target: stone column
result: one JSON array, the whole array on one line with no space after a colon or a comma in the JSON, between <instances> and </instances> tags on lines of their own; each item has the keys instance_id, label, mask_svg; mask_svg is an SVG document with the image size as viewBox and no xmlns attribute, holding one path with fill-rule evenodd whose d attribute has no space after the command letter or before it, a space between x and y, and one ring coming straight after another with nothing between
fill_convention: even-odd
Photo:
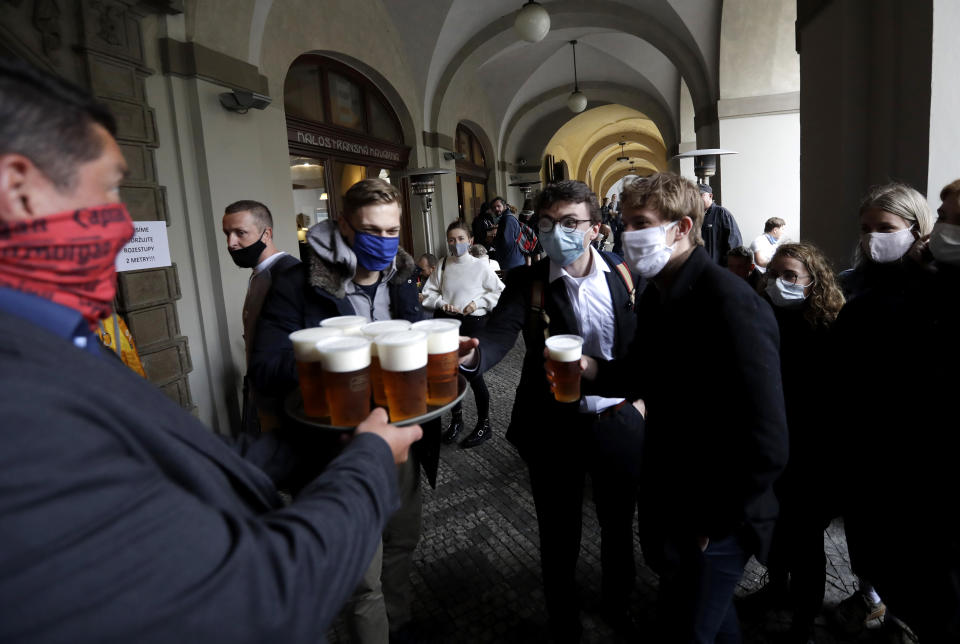
<instances>
[{"instance_id":1,"label":"stone column","mask_svg":"<svg viewBox=\"0 0 960 644\"><path fill-rule=\"evenodd\" d=\"M898 179L923 191L927 190L932 138L940 134L931 130L931 86L956 88L956 66L938 66L936 78L932 72L931 40L934 18L934 0L920 0L908 3L897 0L798 0L797 40L801 74L800 116L801 130L801 212L805 236L823 249L838 270L848 267L860 232L856 212L860 198L871 185ZM948 1L936 4L947 11L936 19L954 22L942 25L950 42L938 45L938 51L956 47L953 37L958 27L956 4ZM946 106L950 91L938 96L937 106L952 115L936 123L945 130L955 130L956 103ZM956 146L952 148L952 159L956 159Z\"/></svg>"},{"instance_id":2,"label":"stone column","mask_svg":"<svg viewBox=\"0 0 960 644\"><path fill-rule=\"evenodd\" d=\"M134 0L38 0L32 3L0 2L0 39L13 54L89 89L101 101L109 107L117 119L118 129L117 139L131 171L121 186L121 196L135 221L161 220L170 223L165 190L157 181L153 152L158 145L154 114L145 97L144 80L154 72L144 65L140 22L146 11L179 11L178 1L157 0L138 9ZM195 411L188 379L192 366L187 338L181 334L176 302L181 297L176 265L170 267L121 273L118 280L117 309L128 322L149 379L182 407Z\"/></svg>"}]
</instances>

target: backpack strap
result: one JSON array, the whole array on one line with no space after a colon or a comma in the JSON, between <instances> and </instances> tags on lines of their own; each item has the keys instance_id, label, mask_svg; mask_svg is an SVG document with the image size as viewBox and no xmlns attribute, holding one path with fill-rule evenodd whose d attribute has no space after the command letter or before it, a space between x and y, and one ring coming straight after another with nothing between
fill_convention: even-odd
<instances>
[{"instance_id":1,"label":"backpack strap","mask_svg":"<svg viewBox=\"0 0 960 644\"><path fill-rule=\"evenodd\" d=\"M540 321L544 322L544 337L549 338L549 327L550 319L545 309L545 284L541 279L536 279L531 282L530 289L530 306L527 317L527 333L534 334Z\"/></svg>"},{"instance_id":2,"label":"backpack strap","mask_svg":"<svg viewBox=\"0 0 960 644\"><path fill-rule=\"evenodd\" d=\"M604 258L607 262L619 275L627 290L630 304L632 308L635 303L635 285L631 274L624 260L620 260L618 264L613 261L605 254L603 254Z\"/></svg>"}]
</instances>

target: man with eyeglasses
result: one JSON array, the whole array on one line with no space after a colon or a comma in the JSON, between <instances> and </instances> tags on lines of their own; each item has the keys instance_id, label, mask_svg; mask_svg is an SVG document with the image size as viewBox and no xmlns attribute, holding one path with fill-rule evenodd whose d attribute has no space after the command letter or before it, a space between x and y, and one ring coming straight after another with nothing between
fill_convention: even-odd
<instances>
[{"instance_id":1,"label":"man with eyeglasses","mask_svg":"<svg viewBox=\"0 0 960 644\"><path fill-rule=\"evenodd\" d=\"M630 640L638 635L627 610L635 574L633 552L633 484L629 465L638 462L643 419L634 407L584 387L579 402L556 403L544 369L545 336L574 333L584 338L583 352L604 363L621 358L634 331L633 280L620 258L590 247L602 223L596 196L583 182L565 181L547 186L540 196L538 230L547 259L511 270L506 287L474 349L463 356L464 371L482 373L496 364L514 346L518 333L523 332L526 352L507 436L528 465L539 527L542 570L551 636L558 642L579 641L581 630L575 571L580 545L583 491L586 472L590 472L601 530L602 589L604 613L613 627Z\"/></svg>"}]
</instances>

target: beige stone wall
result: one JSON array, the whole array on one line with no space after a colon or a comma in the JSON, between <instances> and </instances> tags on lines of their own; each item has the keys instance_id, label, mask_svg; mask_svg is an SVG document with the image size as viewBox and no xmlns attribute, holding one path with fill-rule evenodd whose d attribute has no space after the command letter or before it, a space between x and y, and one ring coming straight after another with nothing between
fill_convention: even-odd
<instances>
[{"instance_id":1,"label":"beige stone wall","mask_svg":"<svg viewBox=\"0 0 960 644\"><path fill-rule=\"evenodd\" d=\"M488 197L503 195L511 203L517 202L507 197L506 173L498 170L498 163L500 159L500 130L491 113L488 101L474 70L463 69L453 80L441 106L438 122L438 132L455 138L456 126L465 119L481 128L494 147L487 159L487 164L491 171L488 183ZM446 225L458 216L458 201L455 176L455 164L451 161L443 161L440 153L439 165L450 169L452 173L441 178L441 193L435 201L433 251L442 255L446 253L445 233Z\"/></svg>"},{"instance_id":2,"label":"beige stone wall","mask_svg":"<svg viewBox=\"0 0 960 644\"><path fill-rule=\"evenodd\" d=\"M719 63L720 99L724 99L785 93L800 91L799 56L795 49L796 0L725 0L723 4Z\"/></svg>"},{"instance_id":3,"label":"beige stone wall","mask_svg":"<svg viewBox=\"0 0 960 644\"><path fill-rule=\"evenodd\" d=\"M726 0L723 5L719 62L720 98L718 105L720 147L735 150L739 154L721 157L721 202L734 213L746 246L763 231L763 223L773 215L787 220L787 237L794 240L800 238L800 175L799 91L800 87L799 56L795 49L796 0Z\"/></svg>"}]
</instances>

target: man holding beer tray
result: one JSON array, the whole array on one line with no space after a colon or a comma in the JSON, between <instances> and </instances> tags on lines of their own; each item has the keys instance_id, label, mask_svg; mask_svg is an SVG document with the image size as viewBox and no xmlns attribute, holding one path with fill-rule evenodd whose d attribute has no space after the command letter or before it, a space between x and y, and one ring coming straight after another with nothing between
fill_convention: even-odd
<instances>
[{"instance_id":1,"label":"man holding beer tray","mask_svg":"<svg viewBox=\"0 0 960 644\"><path fill-rule=\"evenodd\" d=\"M528 465L539 528L542 572L551 636L559 642L578 641L581 633L578 593L574 576L580 545L584 475L590 472L601 530L603 608L610 625L628 639L638 634L626 608L634 584L633 531L634 500L633 463L638 462L644 420L634 407L610 398L580 382L580 351L604 362L623 358L637 323L633 310L633 279L618 256L593 249L589 243L597 236L602 219L596 197L583 182L566 181L546 186L539 199L539 235L548 257L533 265L514 268L484 330L477 334L478 348L467 351L466 343L461 361L464 372L482 373L494 365L514 346L518 333L523 333L526 352L507 436ZM549 381L543 365L546 350L553 381Z\"/></svg>"},{"instance_id":2,"label":"man holding beer tray","mask_svg":"<svg viewBox=\"0 0 960 644\"><path fill-rule=\"evenodd\" d=\"M262 308L249 372L254 385L273 395L285 395L298 388L297 345L291 334L315 327L335 329L347 337L365 337L370 343L363 368L355 355L337 364L354 372L350 379L328 367L321 367L324 384L328 377L339 382L339 394L326 389L327 402L348 390L353 397L367 386L367 406L371 386L375 395L385 356L374 329L374 337L364 332L366 324L391 320L420 321L424 316L413 275L416 264L411 256L399 246L402 197L397 187L382 179L369 177L347 189L338 219L319 222L307 230L307 251L304 263L274 276L273 287ZM410 579L412 555L420 537L420 514L419 467L422 463L429 476L435 477L439 458L440 420L424 423L424 439L415 445L408 462L399 468L402 505L384 530L382 563L375 557L351 608L354 641L380 642L409 621L412 590ZM341 415L331 421L355 420L344 405ZM314 352L323 365L322 347ZM390 405L390 412L395 421L398 410ZM376 353L376 373L372 372Z\"/></svg>"},{"instance_id":3,"label":"man holding beer tray","mask_svg":"<svg viewBox=\"0 0 960 644\"><path fill-rule=\"evenodd\" d=\"M281 431L269 432L242 450L219 437L105 349L93 331L111 312L116 289L115 257L134 234L132 219L119 196L127 165L115 137L117 123L106 107L78 89L25 63L0 58L0 382L0 473L0 642L320 642L374 554L384 525L399 503L395 462L402 462L420 429L388 426L381 410L361 422L350 442L325 470L305 480L291 503L284 503L277 489L300 463L315 467L316 456L285 441Z\"/></svg>"}]
</instances>

